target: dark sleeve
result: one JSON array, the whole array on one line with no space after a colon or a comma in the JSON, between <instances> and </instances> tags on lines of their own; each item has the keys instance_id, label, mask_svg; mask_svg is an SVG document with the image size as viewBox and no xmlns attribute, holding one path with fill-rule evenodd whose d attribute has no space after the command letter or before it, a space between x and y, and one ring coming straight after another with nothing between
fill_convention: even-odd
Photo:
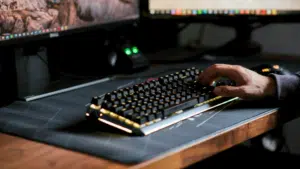
<instances>
[{"instance_id":1,"label":"dark sleeve","mask_svg":"<svg viewBox=\"0 0 300 169\"><path fill-rule=\"evenodd\" d=\"M300 72L295 74L286 75L270 74L270 75L276 82L277 87L277 91L276 96L278 100L283 100L288 96L299 91L297 90L300 90Z\"/></svg>"}]
</instances>

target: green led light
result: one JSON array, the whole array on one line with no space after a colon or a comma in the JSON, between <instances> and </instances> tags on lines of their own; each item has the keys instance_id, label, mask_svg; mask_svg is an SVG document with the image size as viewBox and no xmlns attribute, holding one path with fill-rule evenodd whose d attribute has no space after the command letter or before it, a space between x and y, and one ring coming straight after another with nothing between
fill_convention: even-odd
<instances>
[{"instance_id":1,"label":"green led light","mask_svg":"<svg viewBox=\"0 0 300 169\"><path fill-rule=\"evenodd\" d=\"M139 51L137 47L133 47L132 50L134 54L137 54Z\"/></svg>"},{"instance_id":2,"label":"green led light","mask_svg":"<svg viewBox=\"0 0 300 169\"><path fill-rule=\"evenodd\" d=\"M130 49L128 48L127 47L124 51L126 55L131 55L132 53Z\"/></svg>"}]
</instances>

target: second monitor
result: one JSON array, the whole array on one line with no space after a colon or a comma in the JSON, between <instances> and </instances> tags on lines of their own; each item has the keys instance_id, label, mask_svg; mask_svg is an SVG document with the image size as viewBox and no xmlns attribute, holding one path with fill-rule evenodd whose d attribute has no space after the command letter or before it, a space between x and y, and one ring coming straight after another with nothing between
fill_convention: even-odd
<instances>
[{"instance_id":1,"label":"second monitor","mask_svg":"<svg viewBox=\"0 0 300 169\"><path fill-rule=\"evenodd\" d=\"M296 22L300 21L300 0L263 0L265 1L257 0L213 0L215 1L207 0L167 0L163 1L159 0L149 0L142 4L142 13L144 18L163 20L183 22L198 22L202 23L207 22L223 26L234 27L237 36L232 40L216 50L215 55L236 56L251 56L259 54L263 48L256 42L252 41L252 31L255 29L270 23L279 22Z\"/></svg>"},{"instance_id":2,"label":"second monitor","mask_svg":"<svg viewBox=\"0 0 300 169\"><path fill-rule=\"evenodd\" d=\"M28 1L20 0L0 0L0 45L19 43L25 41L30 41L43 38L51 38L74 33L80 31L88 31L92 28L96 28L118 23L120 26L121 22L135 20L139 17L138 10L138 5L137 0L94 0L90 1L82 0L32 0Z\"/></svg>"},{"instance_id":3,"label":"second monitor","mask_svg":"<svg viewBox=\"0 0 300 169\"><path fill-rule=\"evenodd\" d=\"M18 91L17 97L30 101L36 99L71 90L99 78L97 77L88 78L84 77L79 80L78 76L74 70L82 72L92 65L87 61L99 59L103 65L114 64L114 63L105 62L110 56L115 63L116 55L108 56L104 51L108 48L101 43L106 40L107 36L100 36L105 32L134 24L139 17L138 0L0 0L0 52L1 58L0 67L5 64L8 70L4 70L6 77L2 76L2 70L0 70L0 79L5 82L10 83L6 85L12 88L11 91ZM137 49L132 46L125 46L117 47L123 49L115 49L117 45L112 44L113 48L118 51L121 55L131 60L136 54ZM15 94L10 94L7 97L15 98ZM46 47L46 50L40 51L41 47ZM32 57L29 59L22 59L26 57ZM12 79L18 82L12 83ZM47 56L44 55L47 51ZM37 57L37 62L34 57ZM97 61L91 63L97 63ZM16 67L16 70L12 69Z\"/></svg>"}]
</instances>

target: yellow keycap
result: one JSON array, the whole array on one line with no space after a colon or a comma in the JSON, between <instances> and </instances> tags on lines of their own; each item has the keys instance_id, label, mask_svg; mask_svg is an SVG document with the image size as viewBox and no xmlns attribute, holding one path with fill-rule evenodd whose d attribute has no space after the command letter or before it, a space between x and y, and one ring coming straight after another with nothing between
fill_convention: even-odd
<instances>
[{"instance_id":1,"label":"yellow keycap","mask_svg":"<svg viewBox=\"0 0 300 169\"><path fill-rule=\"evenodd\" d=\"M131 125L133 124L133 122L127 119L125 121L126 124Z\"/></svg>"},{"instance_id":2,"label":"yellow keycap","mask_svg":"<svg viewBox=\"0 0 300 169\"><path fill-rule=\"evenodd\" d=\"M104 114L109 114L110 112L108 110L102 109L99 111Z\"/></svg>"},{"instance_id":3,"label":"yellow keycap","mask_svg":"<svg viewBox=\"0 0 300 169\"><path fill-rule=\"evenodd\" d=\"M273 68L275 69L279 69L279 65L274 65Z\"/></svg>"},{"instance_id":4,"label":"yellow keycap","mask_svg":"<svg viewBox=\"0 0 300 169\"><path fill-rule=\"evenodd\" d=\"M126 119L124 117L120 116L118 117L120 121L125 121Z\"/></svg>"},{"instance_id":5,"label":"yellow keycap","mask_svg":"<svg viewBox=\"0 0 300 169\"><path fill-rule=\"evenodd\" d=\"M138 128L140 128L140 125L136 123L133 123L133 127Z\"/></svg>"},{"instance_id":6,"label":"yellow keycap","mask_svg":"<svg viewBox=\"0 0 300 169\"><path fill-rule=\"evenodd\" d=\"M118 117L118 115L114 113L111 112L109 115L114 118Z\"/></svg>"},{"instance_id":7,"label":"yellow keycap","mask_svg":"<svg viewBox=\"0 0 300 169\"><path fill-rule=\"evenodd\" d=\"M268 68L264 68L266 69L262 69L262 72L270 72L270 69Z\"/></svg>"},{"instance_id":8,"label":"yellow keycap","mask_svg":"<svg viewBox=\"0 0 300 169\"><path fill-rule=\"evenodd\" d=\"M97 110L100 110L100 106L97 106L93 104L92 105L91 103L90 108Z\"/></svg>"}]
</instances>

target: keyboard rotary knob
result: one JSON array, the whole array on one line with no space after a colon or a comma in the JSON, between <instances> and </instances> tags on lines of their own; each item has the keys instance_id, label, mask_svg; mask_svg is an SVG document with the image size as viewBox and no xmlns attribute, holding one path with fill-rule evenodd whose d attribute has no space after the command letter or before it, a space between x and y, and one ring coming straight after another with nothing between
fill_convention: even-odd
<instances>
[{"instance_id":1,"label":"keyboard rotary knob","mask_svg":"<svg viewBox=\"0 0 300 169\"><path fill-rule=\"evenodd\" d=\"M96 95L95 97L93 97L90 103L95 105L98 106L100 105L99 101L98 103L99 99Z\"/></svg>"}]
</instances>

